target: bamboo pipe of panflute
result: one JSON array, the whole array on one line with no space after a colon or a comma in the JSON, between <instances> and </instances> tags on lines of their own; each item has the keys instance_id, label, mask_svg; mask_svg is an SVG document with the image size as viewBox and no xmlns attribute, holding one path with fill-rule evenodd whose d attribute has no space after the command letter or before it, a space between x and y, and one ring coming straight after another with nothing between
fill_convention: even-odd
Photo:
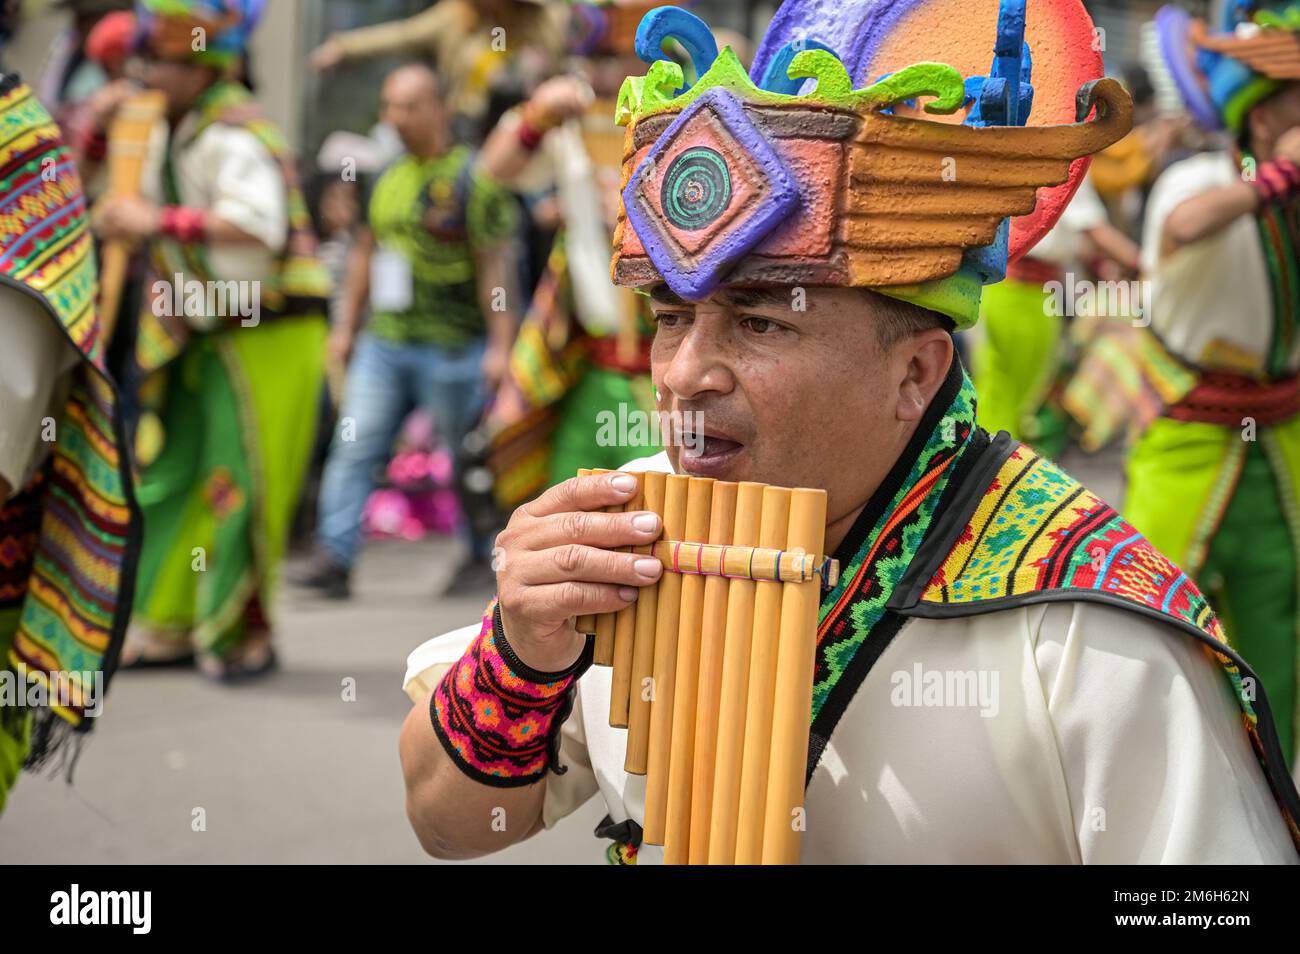
<instances>
[{"instance_id":1,"label":"bamboo pipe of panflute","mask_svg":"<svg viewBox=\"0 0 1300 954\"><path fill-rule=\"evenodd\" d=\"M657 616L661 580L641 589L636 604L632 660L628 682L630 689L627 721L628 737L625 758L625 772L645 775L648 761L652 683ZM665 514L667 474L652 472L644 475L644 509L659 516L662 526ZM616 666L613 679L614 690L620 693L621 676Z\"/></svg>"},{"instance_id":2,"label":"bamboo pipe of panflute","mask_svg":"<svg viewBox=\"0 0 1300 954\"><path fill-rule=\"evenodd\" d=\"M702 636L703 606L707 577L692 573L683 577L670 739L666 796L664 859L665 864L686 864L688 859L695 723L698 695L698 683ZM712 500L717 484L710 478L690 478L685 541L708 542L712 530Z\"/></svg>"},{"instance_id":3,"label":"bamboo pipe of panflute","mask_svg":"<svg viewBox=\"0 0 1300 954\"><path fill-rule=\"evenodd\" d=\"M638 600L617 613L615 619L614 642L611 664L614 668L611 681L610 726L626 728L628 720L629 690L637 610L646 593L642 590L638 595ZM635 474L637 486L634 496L627 506L627 511L639 511L645 509L645 474ZM639 553L648 548L636 547L630 551Z\"/></svg>"},{"instance_id":4,"label":"bamboo pipe of panflute","mask_svg":"<svg viewBox=\"0 0 1300 954\"><path fill-rule=\"evenodd\" d=\"M689 798L689 834L686 856L686 863L703 865L707 860L708 830L715 752L720 683L726 620L728 580L720 576L710 576L705 579L701 630L700 653L696 671L696 699L691 764L686 768L691 774ZM720 482L714 485L708 542L717 545L730 545L735 538L739 485L728 482ZM674 769L670 768L670 799L675 780ZM670 849L674 841L671 826L668 833Z\"/></svg>"},{"instance_id":5,"label":"bamboo pipe of panflute","mask_svg":"<svg viewBox=\"0 0 1300 954\"><path fill-rule=\"evenodd\" d=\"M122 104L109 130L105 198L140 195L143 179L149 159L149 146L155 130L165 117L166 103L165 95L159 90L147 90L134 94ZM128 240L112 239L102 243L100 250L99 291L98 313L103 341L111 340L118 319L135 245Z\"/></svg>"},{"instance_id":6,"label":"bamboo pipe of panflute","mask_svg":"<svg viewBox=\"0 0 1300 954\"><path fill-rule=\"evenodd\" d=\"M668 763L671 738L672 710L678 631L681 607L682 575L673 573L661 577L656 621L649 747L647 767L643 830L643 840L648 844L662 845L665 825ZM664 523L666 539L681 540L685 532L686 514L691 477L670 474L667 478Z\"/></svg>"},{"instance_id":7,"label":"bamboo pipe of panflute","mask_svg":"<svg viewBox=\"0 0 1300 954\"><path fill-rule=\"evenodd\" d=\"M753 865L761 861L771 732L776 660L783 593L786 584L760 580L756 586L753 631L745 718L735 863ZM786 549L791 495L790 489L767 486L764 492L759 546Z\"/></svg>"},{"instance_id":8,"label":"bamboo pipe of panflute","mask_svg":"<svg viewBox=\"0 0 1300 954\"><path fill-rule=\"evenodd\" d=\"M707 858L709 864L730 864L734 862L739 804L746 704L756 585L755 580L742 578L729 580L721 676L719 690L712 800L709 810ZM736 545L758 545L765 485L743 481L738 490L735 541Z\"/></svg>"},{"instance_id":9,"label":"bamboo pipe of panflute","mask_svg":"<svg viewBox=\"0 0 1300 954\"><path fill-rule=\"evenodd\" d=\"M763 864L798 864L803 819L795 814L803 806L820 597L820 582L812 581L785 584L781 608L779 644L777 653L771 740L761 860ZM787 547L819 555L824 545L827 496L824 490L792 490Z\"/></svg>"},{"instance_id":10,"label":"bamboo pipe of panflute","mask_svg":"<svg viewBox=\"0 0 1300 954\"><path fill-rule=\"evenodd\" d=\"M615 613L603 613L597 615L595 621L595 637L593 657L593 663L597 665L608 666L612 665L614 650L614 633L616 624ZM624 512L624 505L612 505L605 508L605 513L619 513ZM600 475L610 474L615 472L604 469L593 469L593 475Z\"/></svg>"},{"instance_id":11,"label":"bamboo pipe of panflute","mask_svg":"<svg viewBox=\"0 0 1300 954\"><path fill-rule=\"evenodd\" d=\"M596 614L587 614L575 618L575 628L578 633L587 634L594 634L596 627ZM593 474L593 470L588 468L579 468L577 476L580 478L588 477Z\"/></svg>"}]
</instances>

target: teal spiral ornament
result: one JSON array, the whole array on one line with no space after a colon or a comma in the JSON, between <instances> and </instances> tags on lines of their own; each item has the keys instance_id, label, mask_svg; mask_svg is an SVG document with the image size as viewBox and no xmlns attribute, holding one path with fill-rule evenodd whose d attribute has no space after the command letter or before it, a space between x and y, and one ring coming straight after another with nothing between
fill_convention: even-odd
<instances>
[{"instance_id":1,"label":"teal spiral ornament","mask_svg":"<svg viewBox=\"0 0 1300 954\"><path fill-rule=\"evenodd\" d=\"M674 226L686 230L698 230L711 224L725 211L732 197L732 184L726 160L715 150L704 147L696 147L683 152L674 159L664 177L661 192L661 205L665 215Z\"/></svg>"}]
</instances>

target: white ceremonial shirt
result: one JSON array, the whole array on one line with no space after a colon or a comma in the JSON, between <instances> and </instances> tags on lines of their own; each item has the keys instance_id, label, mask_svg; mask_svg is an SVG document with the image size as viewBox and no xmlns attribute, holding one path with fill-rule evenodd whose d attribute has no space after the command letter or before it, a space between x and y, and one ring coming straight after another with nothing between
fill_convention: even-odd
<instances>
[{"instance_id":1,"label":"white ceremonial shirt","mask_svg":"<svg viewBox=\"0 0 1300 954\"><path fill-rule=\"evenodd\" d=\"M288 240L287 188L280 165L259 139L246 129L215 122L195 136L196 114L190 113L173 132L173 155L178 193L181 205L204 209L253 237L258 243L210 243L203 248L213 281L251 283L271 279ZM146 175L145 197L158 205L165 204L161 173ZM166 273L156 278L171 285L177 272L191 279L178 255ZM216 327L220 316L190 316L187 320L201 331Z\"/></svg>"},{"instance_id":2,"label":"white ceremonial shirt","mask_svg":"<svg viewBox=\"0 0 1300 954\"><path fill-rule=\"evenodd\" d=\"M1244 730L1228 681L1195 639L1135 613L1098 604L1061 601L947 620L908 619L868 673L832 733L807 789L802 863L1297 863L1297 853ZM569 772L547 776L543 819L548 828L598 795L615 821L643 822L645 778L623 772L627 732L608 725L611 669L592 666L580 680L574 710L562 729L561 760ZM406 688L413 699L421 699L478 634L477 623L430 641L410 655ZM666 454L626 465L626 470L668 470ZM643 845L637 863L661 861L662 849ZM933 691L936 679L968 691Z\"/></svg>"}]
</instances>

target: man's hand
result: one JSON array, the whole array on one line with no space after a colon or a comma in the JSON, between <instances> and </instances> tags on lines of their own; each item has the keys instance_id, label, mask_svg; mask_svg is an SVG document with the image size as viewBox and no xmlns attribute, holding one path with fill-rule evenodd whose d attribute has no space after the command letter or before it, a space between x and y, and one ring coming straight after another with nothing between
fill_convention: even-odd
<instances>
[{"instance_id":1,"label":"man's hand","mask_svg":"<svg viewBox=\"0 0 1300 954\"><path fill-rule=\"evenodd\" d=\"M605 507L627 503L636 491L636 478L623 473L572 478L516 510L505 530L497 538L498 591L503 628L511 647L526 665L543 672L558 672L573 664L581 653L583 638L574 629L572 617L620 610L636 600L639 587L656 582L662 574L662 563L650 556L614 551L620 547L649 545L663 530L659 517L651 512L603 513Z\"/></svg>"},{"instance_id":2,"label":"man's hand","mask_svg":"<svg viewBox=\"0 0 1300 954\"><path fill-rule=\"evenodd\" d=\"M487 348L484 354L482 365L482 371L487 395L495 394L504 380L508 371L510 356L510 348L493 345Z\"/></svg>"},{"instance_id":3,"label":"man's hand","mask_svg":"<svg viewBox=\"0 0 1300 954\"><path fill-rule=\"evenodd\" d=\"M110 125L118 110L124 102L139 93L139 87L129 80L121 79L103 86L93 94L88 102L87 107L94 129L100 132L107 132Z\"/></svg>"},{"instance_id":4,"label":"man's hand","mask_svg":"<svg viewBox=\"0 0 1300 954\"><path fill-rule=\"evenodd\" d=\"M355 345L355 335L347 328L337 327L330 333L327 343L327 355L330 362L340 371L346 370L350 361Z\"/></svg>"},{"instance_id":5,"label":"man's hand","mask_svg":"<svg viewBox=\"0 0 1300 954\"><path fill-rule=\"evenodd\" d=\"M1300 165L1300 127L1291 127L1280 135L1274 148L1275 155L1289 160L1297 165Z\"/></svg>"},{"instance_id":6,"label":"man's hand","mask_svg":"<svg viewBox=\"0 0 1300 954\"><path fill-rule=\"evenodd\" d=\"M134 241L151 237L158 232L161 217L159 209L148 201L133 195L104 198L97 206L93 218L95 231L101 238Z\"/></svg>"},{"instance_id":7,"label":"man's hand","mask_svg":"<svg viewBox=\"0 0 1300 954\"><path fill-rule=\"evenodd\" d=\"M590 85L583 79L570 75L560 75L548 79L540 84L529 101L529 107L544 126L558 125L566 119L584 113L594 100L594 94Z\"/></svg>"},{"instance_id":8,"label":"man's hand","mask_svg":"<svg viewBox=\"0 0 1300 954\"><path fill-rule=\"evenodd\" d=\"M331 37L312 51L309 57L309 62L312 69L318 73L325 73L337 67L343 61L343 51L338 41Z\"/></svg>"}]
</instances>

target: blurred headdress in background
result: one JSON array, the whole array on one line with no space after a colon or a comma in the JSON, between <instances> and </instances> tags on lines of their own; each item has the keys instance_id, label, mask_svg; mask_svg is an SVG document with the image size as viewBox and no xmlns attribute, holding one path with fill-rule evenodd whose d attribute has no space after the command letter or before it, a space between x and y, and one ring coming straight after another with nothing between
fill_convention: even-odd
<instances>
[{"instance_id":1,"label":"blurred headdress in background","mask_svg":"<svg viewBox=\"0 0 1300 954\"><path fill-rule=\"evenodd\" d=\"M1300 80L1300 2L1261 3L1250 0L1230 0L1223 7L1218 30L1212 30L1206 22L1173 5L1164 7L1156 15L1155 26L1164 65L1193 118L1207 130L1227 129L1239 133L1251 108L1278 90L1284 82Z\"/></svg>"}]
</instances>

